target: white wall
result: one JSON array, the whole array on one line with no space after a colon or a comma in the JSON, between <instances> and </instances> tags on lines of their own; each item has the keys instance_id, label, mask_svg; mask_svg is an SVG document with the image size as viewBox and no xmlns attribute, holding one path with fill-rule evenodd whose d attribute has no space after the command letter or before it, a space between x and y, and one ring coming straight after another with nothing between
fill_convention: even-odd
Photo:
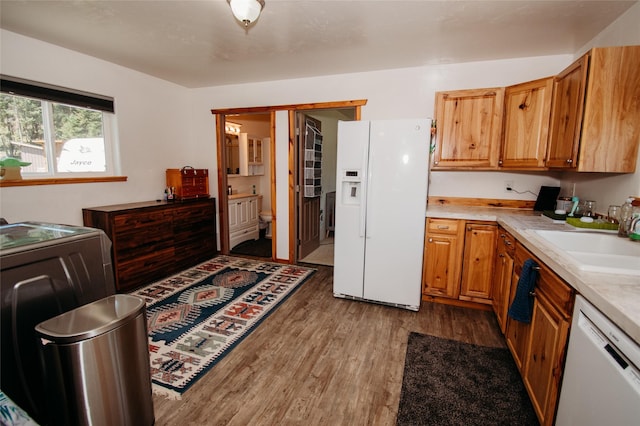
<instances>
[{"instance_id":1,"label":"white wall","mask_svg":"<svg viewBox=\"0 0 640 426\"><path fill-rule=\"evenodd\" d=\"M553 56L400 69L238 85L222 86L193 90L193 110L204 110L241 107L313 103L359 99L367 99L367 105L362 108L362 120L401 118L433 117L435 92L439 90L503 86L556 74L572 61L573 55ZM538 192L540 185L558 185L559 181L554 173L526 174L516 173L477 172L432 172L430 195L516 199L535 199L535 195L524 192L528 190ZM287 167L288 134L284 130L276 140L276 168ZM279 247L283 237L280 232L289 220L287 207L277 204L278 233L277 238ZM196 123L193 127L207 133L194 136L203 141L212 134L205 124L211 118L194 115ZM505 193L503 187L504 180L513 180L517 190L524 194ZM282 193L288 191L288 181L277 185L278 201ZM285 253L278 250L277 255L280 259Z\"/></svg>"},{"instance_id":2,"label":"white wall","mask_svg":"<svg viewBox=\"0 0 640 426\"><path fill-rule=\"evenodd\" d=\"M11 222L29 220L82 225L82 208L135 201L161 199L165 183L165 169L189 165L201 168L215 168L215 149L200 134L191 134L189 125L191 113L188 91L182 87L123 67L3 30L0 34L0 72L4 74L114 97L118 128L122 173L128 177L127 182L73 184L0 188L0 215ZM214 132L215 124L210 113L206 116L211 122L208 127L210 133Z\"/></svg>"},{"instance_id":3,"label":"white wall","mask_svg":"<svg viewBox=\"0 0 640 426\"><path fill-rule=\"evenodd\" d=\"M575 182L576 195L582 198L597 201L597 212L606 213L609 205L621 205L628 196L640 196L640 150L639 148L636 171L634 174L606 174L584 173L566 173L562 175L563 185L570 186ZM626 45L640 45L640 2L638 2L623 15L582 48L575 57L578 57L593 47L619 46Z\"/></svg>"}]
</instances>

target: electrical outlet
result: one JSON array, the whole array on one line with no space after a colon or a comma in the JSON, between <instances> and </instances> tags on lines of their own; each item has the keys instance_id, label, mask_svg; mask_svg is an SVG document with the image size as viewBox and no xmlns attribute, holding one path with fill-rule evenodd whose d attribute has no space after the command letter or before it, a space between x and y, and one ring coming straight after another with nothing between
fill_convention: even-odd
<instances>
[{"instance_id":1,"label":"electrical outlet","mask_svg":"<svg viewBox=\"0 0 640 426\"><path fill-rule=\"evenodd\" d=\"M505 181L504 184L504 190L507 194L508 193L513 191L513 181Z\"/></svg>"}]
</instances>

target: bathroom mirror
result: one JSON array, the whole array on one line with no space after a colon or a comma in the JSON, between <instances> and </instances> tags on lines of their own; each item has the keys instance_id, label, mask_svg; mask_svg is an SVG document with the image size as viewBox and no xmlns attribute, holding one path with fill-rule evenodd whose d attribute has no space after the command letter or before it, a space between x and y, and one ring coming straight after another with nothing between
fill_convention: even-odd
<instances>
[{"instance_id":1,"label":"bathroom mirror","mask_svg":"<svg viewBox=\"0 0 640 426\"><path fill-rule=\"evenodd\" d=\"M231 134L225 134L226 160L226 169L227 175L240 175L239 143L238 136Z\"/></svg>"}]
</instances>

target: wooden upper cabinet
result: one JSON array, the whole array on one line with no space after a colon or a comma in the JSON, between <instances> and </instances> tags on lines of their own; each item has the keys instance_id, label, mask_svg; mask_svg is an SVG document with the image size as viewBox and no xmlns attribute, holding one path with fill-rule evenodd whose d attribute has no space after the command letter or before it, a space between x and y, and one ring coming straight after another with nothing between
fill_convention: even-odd
<instances>
[{"instance_id":1,"label":"wooden upper cabinet","mask_svg":"<svg viewBox=\"0 0 640 426\"><path fill-rule=\"evenodd\" d=\"M548 150L546 166L556 168L575 168L577 164L578 147L580 140L580 133L584 102L589 56L585 55L560 73L555 79L551 121L551 131L548 144Z\"/></svg>"},{"instance_id":2,"label":"wooden upper cabinet","mask_svg":"<svg viewBox=\"0 0 640 426\"><path fill-rule=\"evenodd\" d=\"M545 160L549 130L552 97L554 77L546 78L510 86L505 89L504 127L499 165L503 168L518 169L546 169Z\"/></svg>"},{"instance_id":3,"label":"wooden upper cabinet","mask_svg":"<svg viewBox=\"0 0 640 426\"><path fill-rule=\"evenodd\" d=\"M568 168L583 172L597 172L630 173L635 172L640 136L640 46L626 46L624 47L594 48L563 71L555 79L551 118L551 126L546 165L550 168Z\"/></svg>"},{"instance_id":4,"label":"wooden upper cabinet","mask_svg":"<svg viewBox=\"0 0 640 426\"><path fill-rule=\"evenodd\" d=\"M435 107L437 124L437 141L433 159L433 169L497 169L501 136L504 98L504 88L489 88L440 92L436 92L436 103Z\"/></svg>"}]
</instances>

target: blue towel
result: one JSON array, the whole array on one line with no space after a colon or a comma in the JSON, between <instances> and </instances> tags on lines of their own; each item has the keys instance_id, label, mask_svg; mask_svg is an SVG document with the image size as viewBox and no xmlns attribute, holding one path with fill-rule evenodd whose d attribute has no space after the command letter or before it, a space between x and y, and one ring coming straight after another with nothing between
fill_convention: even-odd
<instances>
[{"instance_id":1,"label":"blue towel","mask_svg":"<svg viewBox=\"0 0 640 426\"><path fill-rule=\"evenodd\" d=\"M517 286L515 297L508 311L508 315L515 320L525 323L530 323L532 317L534 298L530 293L534 291L537 275L538 265L532 259L528 259L524 262Z\"/></svg>"}]
</instances>

